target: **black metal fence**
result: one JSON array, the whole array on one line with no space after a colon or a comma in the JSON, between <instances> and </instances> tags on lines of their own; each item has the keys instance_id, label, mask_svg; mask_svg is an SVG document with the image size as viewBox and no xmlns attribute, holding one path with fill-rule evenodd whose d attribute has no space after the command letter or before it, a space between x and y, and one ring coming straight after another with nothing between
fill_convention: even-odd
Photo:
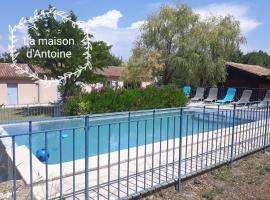
<instances>
[{"instance_id":1,"label":"black metal fence","mask_svg":"<svg viewBox=\"0 0 270 200\"><path fill-rule=\"evenodd\" d=\"M30 199L61 199L65 198L82 199L120 199L137 196L148 191L174 182L179 190L183 179L226 163L230 163L238 158L259 150L264 151L269 144L269 105L262 107L257 104L252 105L235 107L237 105L192 107L153 110L72 117L54 118L52 120L28 121L18 124L5 126L0 130L1 156L1 167L2 181L10 179L13 183L13 187L10 193L14 199L18 199L16 183L18 179L22 179L26 184Z\"/></svg>"}]
</instances>

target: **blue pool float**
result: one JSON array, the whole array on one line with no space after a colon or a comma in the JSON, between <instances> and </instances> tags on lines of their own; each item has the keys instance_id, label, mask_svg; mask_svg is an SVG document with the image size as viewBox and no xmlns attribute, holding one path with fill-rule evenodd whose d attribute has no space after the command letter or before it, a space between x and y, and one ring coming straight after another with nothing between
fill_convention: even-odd
<instances>
[{"instance_id":1,"label":"blue pool float","mask_svg":"<svg viewBox=\"0 0 270 200\"><path fill-rule=\"evenodd\" d=\"M49 159L50 155L48 151L45 150L47 149L40 149L36 151L36 157L42 162L44 162Z\"/></svg>"},{"instance_id":2,"label":"blue pool float","mask_svg":"<svg viewBox=\"0 0 270 200\"><path fill-rule=\"evenodd\" d=\"M62 139L64 139L68 137L68 134L62 134Z\"/></svg>"}]
</instances>

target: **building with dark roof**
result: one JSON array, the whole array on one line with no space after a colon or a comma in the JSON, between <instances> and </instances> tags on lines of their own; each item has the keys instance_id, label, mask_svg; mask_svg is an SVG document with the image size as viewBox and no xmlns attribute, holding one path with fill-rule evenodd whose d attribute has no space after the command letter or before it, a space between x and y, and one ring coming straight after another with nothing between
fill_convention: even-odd
<instances>
[{"instance_id":1,"label":"building with dark roof","mask_svg":"<svg viewBox=\"0 0 270 200\"><path fill-rule=\"evenodd\" d=\"M257 65L243 64L231 62L227 62L227 79L224 85L228 87L235 87L256 88L269 88L270 90L270 69Z\"/></svg>"}]
</instances>

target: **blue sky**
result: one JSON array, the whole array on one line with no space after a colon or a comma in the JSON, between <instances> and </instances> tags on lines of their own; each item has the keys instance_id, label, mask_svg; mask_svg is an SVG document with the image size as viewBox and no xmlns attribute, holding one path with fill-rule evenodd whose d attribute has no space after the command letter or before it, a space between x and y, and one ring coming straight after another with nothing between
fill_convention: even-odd
<instances>
[{"instance_id":1,"label":"blue sky","mask_svg":"<svg viewBox=\"0 0 270 200\"><path fill-rule=\"evenodd\" d=\"M206 0L167 0L163 1L155 0L106 0L52 0L48 1L42 0L29 0L25 1L11 0L1 2L0 23L0 52L7 51L7 47L9 43L8 38L9 35L8 26L17 24L21 17L27 17L32 16L35 9L42 9L47 8L48 4L51 4L59 10L66 11L73 10L78 17L78 20L82 21L81 26L87 31L94 34L96 40L103 40L114 46L112 51L115 55L123 57L126 61L131 54L130 51L139 32L138 28L146 19L148 15L158 10L162 4L177 4L184 3L190 6L199 14L204 18L210 14L220 15L233 14L241 23L241 28L242 32L247 39L247 43L241 47L244 52L256 50L262 50L270 53L270 0L240 0L236 1Z\"/></svg>"}]
</instances>

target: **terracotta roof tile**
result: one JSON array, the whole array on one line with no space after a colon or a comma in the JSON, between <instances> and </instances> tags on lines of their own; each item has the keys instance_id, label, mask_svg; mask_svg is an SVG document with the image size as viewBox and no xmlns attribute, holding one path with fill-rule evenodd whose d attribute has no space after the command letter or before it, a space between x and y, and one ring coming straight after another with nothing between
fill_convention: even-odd
<instances>
[{"instance_id":1,"label":"terracotta roof tile","mask_svg":"<svg viewBox=\"0 0 270 200\"><path fill-rule=\"evenodd\" d=\"M109 66L109 67L101 69L97 69L95 70L95 74L102 75L106 77L121 77L121 76L123 73L124 68L122 67L113 66Z\"/></svg>"},{"instance_id":2,"label":"terracotta roof tile","mask_svg":"<svg viewBox=\"0 0 270 200\"><path fill-rule=\"evenodd\" d=\"M243 64L231 62L227 62L226 64L230 66L241 70L244 71L254 74L258 76L270 76L270 69L257 65Z\"/></svg>"},{"instance_id":3,"label":"terracotta roof tile","mask_svg":"<svg viewBox=\"0 0 270 200\"><path fill-rule=\"evenodd\" d=\"M49 69L45 69L40 66L36 65L30 65L29 63L29 67L34 71L39 74L49 74L51 71Z\"/></svg>"},{"instance_id":4,"label":"terracotta roof tile","mask_svg":"<svg viewBox=\"0 0 270 200\"><path fill-rule=\"evenodd\" d=\"M0 78L3 79L31 79L26 75L28 74L22 74L16 73L16 69L13 65L12 63L0 63ZM32 73L36 72L39 74L47 74L51 71L43 69L39 66L26 64L16 64L22 66L23 68L28 70Z\"/></svg>"}]
</instances>

